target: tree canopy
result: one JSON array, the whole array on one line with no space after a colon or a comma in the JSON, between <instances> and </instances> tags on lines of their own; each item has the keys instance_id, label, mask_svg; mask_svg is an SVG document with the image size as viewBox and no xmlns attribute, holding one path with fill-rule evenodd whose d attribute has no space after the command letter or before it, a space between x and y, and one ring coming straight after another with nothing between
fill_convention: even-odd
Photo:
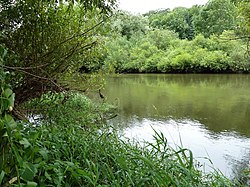
<instances>
[{"instance_id":1,"label":"tree canopy","mask_svg":"<svg viewBox=\"0 0 250 187\"><path fill-rule=\"evenodd\" d=\"M14 1L10 1L0 0L1 9L0 20L0 25L1 31L0 40L9 51L11 55L4 66L4 68L15 72L12 81L17 97L17 102L20 103L30 98L40 96L41 94L50 90L63 90L64 85L60 84L59 79L66 73L70 73L77 72L80 67L86 63L95 51L94 47L100 44L100 35L105 32L104 28L100 26L111 13L115 7L116 0L110 0L106 1L98 0L94 1L90 0L46 1L41 0L35 1L24 1L20 0Z\"/></svg>"},{"instance_id":2,"label":"tree canopy","mask_svg":"<svg viewBox=\"0 0 250 187\"><path fill-rule=\"evenodd\" d=\"M198 16L195 17L194 21L194 25L197 32L202 34L207 37L211 35L212 34L220 35L225 30L233 30L236 24L236 8L234 4L229 1L231 0L210 0L206 5L202 7L200 11Z\"/></svg>"},{"instance_id":3,"label":"tree canopy","mask_svg":"<svg viewBox=\"0 0 250 187\"><path fill-rule=\"evenodd\" d=\"M210 0L206 5L196 6L189 8L178 7L172 10L168 9L164 10L150 11L142 16L134 15L128 13L120 14L111 21L111 25L117 28L115 34L111 34L107 41L107 51L104 63L103 69L108 71L112 70L121 73L153 73L215 73L250 72L249 56L245 55L246 49L246 42L245 38L249 33L249 20L248 1L240 2L233 2L229 0Z\"/></svg>"}]
</instances>

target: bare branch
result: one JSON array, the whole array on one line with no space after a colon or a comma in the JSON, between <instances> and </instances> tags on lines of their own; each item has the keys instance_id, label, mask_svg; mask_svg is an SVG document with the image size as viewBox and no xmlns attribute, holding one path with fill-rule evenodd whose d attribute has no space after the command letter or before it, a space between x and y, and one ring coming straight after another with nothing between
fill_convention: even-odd
<instances>
[{"instance_id":1,"label":"bare branch","mask_svg":"<svg viewBox=\"0 0 250 187\"><path fill-rule=\"evenodd\" d=\"M45 63L47 64L44 64L32 67L18 67L20 66L16 67L3 65L0 65L2 67L7 69L18 70L26 70L39 69L48 65L49 65L49 63Z\"/></svg>"},{"instance_id":2,"label":"bare branch","mask_svg":"<svg viewBox=\"0 0 250 187\"><path fill-rule=\"evenodd\" d=\"M56 45L53 49L42 56L42 58L51 54L56 50L63 44L74 39L82 36L85 35L92 30L104 23L109 17L108 18L101 21L88 29L80 34L72 36L68 38Z\"/></svg>"},{"instance_id":3,"label":"bare branch","mask_svg":"<svg viewBox=\"0 0 250 187\"><path fill-rule=\"evenodd\" d=\"M62 68L65 63L62 62L66 62L65 60L69 59L74 53L81 51L81 50L91 48L95 43L96 45L97 41L94 41L92 42L81 47L80 48L78 44L77 46L71 48L71 50L66 54L62 57L56 60L62 63L59 63L58 62L58 66L54 68L57 69ZM67 69L67 66L65 69L64 67L62 71L65 71L63 70Z\"/></svg>"},{"instance_id":4,"label":"bare branch","mask_svg":"<svg viewBox=\"0 0 250 187\"><path fill-rule=\"evenodd\" d=\"M42 80L46 80L50 82L60 89L61 91L65 90L61 87L56 83L55 84L55 80L54 82L53 79L45 77L43 77L33 74L22 69L14 69L23 73L31 76ZM9 69L13 69L11 67ZM7 66L6 69L8 69L8 68Z\"/></svg>"}]
</instances>

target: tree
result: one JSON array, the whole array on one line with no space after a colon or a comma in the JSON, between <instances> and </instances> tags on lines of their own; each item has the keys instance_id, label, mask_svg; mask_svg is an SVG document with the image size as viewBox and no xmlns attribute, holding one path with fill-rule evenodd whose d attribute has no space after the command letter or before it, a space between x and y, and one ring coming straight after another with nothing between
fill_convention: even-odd
<instances>
[{"instance_id":1,"label":"tree","mask_svg":"<svg viewBox=\"0 0 250 187\"><path fill-rule=\"evenodd\" d=\"M112 40L108 40L106 44L107 50L104 67L105 71L112 72L123 72L124 66L126 64L130 57L130 50L132 46L130 42L128 41L126 37L118 36L120 37L113 38Z\"/></svg>"},{"instance_id":2,"label":"tree","mask_svg":"<svg viewBox=\"0 0 250 187\"><path fill-rule=\"evenodd\" d=\"M81 66L85 63L83 59L87 59L95 52L93 49L98 46L101 34L105 30L100 26L110 14L115 6L116 0L109 0L105 1L99 0L94 1L90 0L74 0L56 1L58 0L46 1L41 0L35 1L22 0L12 1L0 0L0 25L1 31L0 40L8 49L12 54L12 58L8 59L4 68L16 72L12 79L12 83L17 96L16 101L17 105L31 98L38 97L45 92L53 90L58 91L63 90L65 85L61 84L60 79L66 74L72 74L78 71Z\"/></svg>"},{"instance_id":3,"label":"tree","mask_svg":"<svg viewBox=\"0 0 250 187\"><path fill-rule=\"evenodd\" d=\"M243 1L238 3L239 17L239 30L241 31L240 33L240 37L247 40L248 44L247 51L249 55L250 53L249 43L250 41L250 1L248 0L243 0Z\"/></svg>"},{"instance_id":4,"label":"tree","mask_svg":"<svg viewBox=\"0 0 250 187\"><path fill-rule=\"evenodd\" d=\"M166 23L167 28L174 31L179 34L179 38L182 39L192 39L194 36L194 31L192 23L192 16L189 12L189 9L181 7L177 8L175 8L169 15L168 13L167 21L167 25Z\"/></svg>"},{"instance_id":5,"label":"tree","mask_svg":"<svg viewBox=\"0 0 250 187\"><path fill-rule=\"evenodd\" d=\"M155 45L158 49L163 50L167 50L173 40L178 38L178 34L172 31L165 29L156 29L151 31L147 34L146 39L151 43Z\"/></svg>"},{"instance_id":6,"label":"tree","mask_svg":"<svg viewBox=\"0 0 250 187\"><path fill-rule=\"evenodd\" d=\"M243 30L243 33L249 36L250 34L250 2L249 0L245 0L241 2L238 5L239 14L240 20L240 29Z\"/></svg>"},{"instance_id":7,"label":"tree","mask_svg":"<svg viewBox=\"0 0 250 187\"><path fill-rule=\"evenodd\" d=\"M213 34L218 35L223 34L221 33L225 30L231 30L235 28L236 24L236 8L234 4L229 0L210 0L201 10L199 15L194 18L194 22L195 29L198 33L202 33L205 37L208 37Z\"/></svg>"},{"instance_id":8,"label":"tree","mask_svg":"<svg viewBox=\"0 0 250 187\"><path fill-rule=\"evenodd\" d=\"M194 13L187 8L182 7L178 7L170 11L168 9L164 11L161 11L149 14L150 26L154 28L171 30L177 33L178 33L180 39L192 39L194 36L194 30L192 20L193 15L191 14Z\"/></svg>"},{"instance_id":9,"label":"tree","mask_svg":"<svg viewBox=\"0 0 250 187\"><path fill-rule=\"evenodd\" d=\"M149 26L148 20L147 18L140 15L133 15L127 12L121 11L119 12L118 12L114 15L112 20L111 21L111 25L112 31L127 37L127 39L129 39L131 38L133 34L146 34L146 33L149 29L148 24Z\"/></svg>"},{"instance_id":10,"label":"tree","mask_svg":"<svg viewBox=\"0 0 250 187\"><path fill-rule=\"evenodd\" d=\"M169 12L170 14L170 9L165 9L163 10L151 11L143 15L146 17L148 17L149 23L151 27L161 29L166 27L164 27L166 24L166 19Z\"/></svg>"}]
</instances>

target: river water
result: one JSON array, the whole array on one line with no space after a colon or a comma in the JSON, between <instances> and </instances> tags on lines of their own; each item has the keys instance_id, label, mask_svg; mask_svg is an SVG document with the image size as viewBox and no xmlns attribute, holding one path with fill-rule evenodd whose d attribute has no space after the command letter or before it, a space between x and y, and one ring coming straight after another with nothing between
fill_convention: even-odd
<instances>
[{"instance_id":1,"label":"river water","mask_svg":"<svg viewBox=\"0 0 250 187\"><path fill-rule=\"evenodd\" d=\"M126 137L130 138L134 138L140 141L144 140L149 141L153 141L154 130L161 131L166 137L169 143L174 147L180 146L191 149L203 171L213 171L213 168L218 169L228 177L233 177L250 165L250 75L228 75L206 74L204 75L196 74L126 74L107 78L107 83L103 92L107 97L109 102L118 106L119 112L119 116L109 122L120 128Z\"/></svg>"}]
</instances>

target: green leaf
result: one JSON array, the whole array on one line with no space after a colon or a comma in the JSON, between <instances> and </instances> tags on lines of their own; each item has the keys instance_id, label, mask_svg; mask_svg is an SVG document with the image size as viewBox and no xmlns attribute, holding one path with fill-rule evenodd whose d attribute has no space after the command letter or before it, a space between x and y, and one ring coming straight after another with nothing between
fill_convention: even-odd
<instances>
[{"instance_id":1,"label":"green leaf","mask_svg":"<svg viewBox=\"0 0 250 187\"><path fill-rule=\"evenodd\" d=\"M7 54L7 50L3 48L1 49L3 49L2 55L1 59L2 58L3 60L6 55ZM1 47L2 47L2 46L1 45Z\"/></svg>"},{"instance_id":2,"label":"green leaf","mask_svg":"<svg viewBox=\"0 0 250 187\"><path fill-rule=\"evenodd\" d=\"M20 156L19 151L20 153L20 148L18 147L14 144L12 145L12 149L14 152L14 154L19 165L23 165L23 158Z\"/></svg>"},{"instance_id":3,"label":"green leaf","mask_svg":"<svg viewBox=\"0 0 250 187\"><path fill-rule=\"evenodd\" d=\"M9 88L8 88L4 90L3 96L7 98L9 98L13 93L13 91Z\"/></svg>"},{"instance_id":4,"label":"green leaf","mask_svg":"<svg viewBox=\"0 0 250 187\"><path fill-rule=\"evenodd\" d=\"M24 145L24 148L27 148L32 145L30 143L26 138L24 138L20 141L18 142L23 145Z\"/></svg>"},{"instance_id":5,"label":"green leaf","mask_svg":"<svg viewBox=\"0 0 250 187\"><path fill-rule=\"evenodd\" d=\"M1 185L1 184L3 180L5 173L4 171L1 171L0 178L0 187Z\"/></svg>"},{"instance_id":6,"label":"green leaf","mask_svg":"<svg viewBox=\"0 0 250 187\"><path fill-rule=\"evenodd\" d=\"M11 107L14 107L15 95L15 93L14 93L10 96L9 101L9 103Z\"/></svg>"},{"instance_id":7,"label":"green leaf","mask_svg":"<svg viewBox=\"0 0 250 187\"><path fill-rule=\"evenodd\" d=\"M26 181L28 181L33 180L34 174L34 172L29 168L25 168L25 169L21 175L22 179Z\"/></svg>"},{"instance_id":8,"label":"green leaf","mask_svg":"<svg viewBox=\"0 0 250 187\"><path fill-rule=\"evenodd\" d=\"M8 137L8 134L9 133L5 132L2 137Z\"/></svg>"},{"instance_id":9,"label":"green leaf","mask_svg":"<svg viewBox=\"0 0 250 187\"><path fill-rule=\"evenodd\" d=\"M8 131L15 129L17 125L15 121L14 120L11 115L5 115L4 117L4 121L7 129ZM11 132L7 132L9 133Z\"/></svg>"},{"instance_id":10,"label":"green leaf","mask_svg":"<svg viewBox=\"0 0 250 187\"><path fill-rule=\"evenodd\" d=\"M66 161L67 165L71 167L74 167L74 163L72 162L70 162Z\"/></svg>"},{"instance_id":11,"label":"green leaf","mask_svg":"<svg viewBox=\"0 0 250 187\"><path fill-rule=\"evenodd\" d=\"M41 149L39 152L42 156L44 160L46 160L47 162L48 158L48 150L44 149Z\"/></svg>"},{"instance_id":12,"label":"green leaf","mask_svg":"<svg viewBox=\"0 0 250 187\"><path fill-rule=\"evenodd\" d=\"M27 183L27 187L36 187L38 184L36 182L32 182L28 181Z\"/></svg>"},{"instance_id":13,"label":"green leaf","mask_svg":"<svg viewBox=\"0 0 250 187\"><path fill-rule=\"evenodd\" d=\"M45 177L49 180L51 181L52 180L51 176L46 172L48 171L45 171Z\"/></svg>"},{"instance_id":14,"label":"green leaf","mask_svg":"<svg viewBox=\"0 0 250 187\"><path fill-rule=\"evenodd\" d=\"M26 181L33 181L35 174L35 170L36 170L34 166L31 164L27 165L29 164L25 165L25 167L22 173L21 174L21 178Z\"/></svg>"}]
</instances>

